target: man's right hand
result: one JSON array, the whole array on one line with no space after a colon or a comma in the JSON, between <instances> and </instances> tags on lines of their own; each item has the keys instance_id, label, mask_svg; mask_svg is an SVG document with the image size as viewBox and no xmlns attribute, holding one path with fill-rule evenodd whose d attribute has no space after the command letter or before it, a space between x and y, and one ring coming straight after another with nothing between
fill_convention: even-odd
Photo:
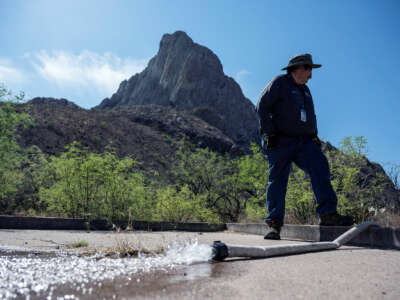
<instances>
[{"instance_id":1,"label":"man's right hand","mask_svg":"<svg viewBox=\"0 0 400 300\"><path fill-rule=\"evenodd\" d=\"M322 146L322 143L320 139L319 140L318 136L314 136L312 139L312 141L316 143L319 148L323 147Z\"/></svg>"},{"instance_id":2,"label":"man's right hand","mask_svg":"<svg viewBox=\"0 0 400 300\"><path fill-rule=\"evenodd\" d=\"M266 150L272 150L276 148L277 146L277 136L275 135L266 135L263 137L264 141L264 146Z\"/></svg>"}]
</instances>

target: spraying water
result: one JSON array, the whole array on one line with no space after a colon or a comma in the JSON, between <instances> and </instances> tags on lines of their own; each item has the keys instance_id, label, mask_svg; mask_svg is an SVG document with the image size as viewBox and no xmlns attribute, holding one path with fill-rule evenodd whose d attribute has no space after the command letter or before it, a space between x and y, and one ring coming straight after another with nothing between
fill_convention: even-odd
<instances>
[{"instance_id":1,"label":"spraying water","mask_svg":"<svg viewBox=\"0 0 400 300\"><path fill-rule=\"evenodd\" d=\"M162 270L166 271L174 268L179 265L188 265L200 262L206 262L212 258L212 249L209 245L199 244L197 240L191 240L184 242L176 242L168 247L164 254L147 257L139 254L138 258L121 258L117 259L109 258L105 258L100 254L88 257L79 257L75 255L63 254L59 254L53 257L39 257L33 254L30 254L24 257L7 254L0 255L0 299L12 299L18 297L25 297L29 300L29 295L33 292L39 295L47 295L46 299L52 299L52 292L55 286L68 284L85 293L91 293L90 289L86 291L85 285L96 282L100 283L105 280L111 280L119 276L128 276L146 273L151 271Z\"/></svg>"}]
</instances>

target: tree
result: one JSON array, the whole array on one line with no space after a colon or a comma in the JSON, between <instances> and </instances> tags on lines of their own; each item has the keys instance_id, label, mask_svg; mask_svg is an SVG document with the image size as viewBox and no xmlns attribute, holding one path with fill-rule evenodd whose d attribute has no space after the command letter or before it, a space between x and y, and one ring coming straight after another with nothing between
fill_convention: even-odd
<instances>
[{"instance_id":1,"label":"tree","mask_svg":"<svg viewBox=\"0 0 400 300\"><path fill-rule=\"evenodd\" d=\"M23 153L21 168L23 179L21 183L18 187L18 191L16 197L16 210L20 212L27 213L30 215L34 215L44 212L46 208L46 204L39 199L39 190L46 182L45 169L48 163L46 155L36 146L32 146L23 150L22 155Z\"/></svg>"},{"instance_id":2,"label":"tree","mask_svg":"<svg viewBox=\"0 0 400 300\"><path fill-rule=\"evenodd\" d=\"M192 192L187 185L179 187L171 185L158 190L156 210L157 214L155 218L163 221L178 222L192 222L197 221L204 222L219 223L219 217L215 212L207 208L202 198L202 195L197 195Z\"/></svg>"},{"instance_id":3,"label":"tree","mask_svg":"<svg viewBox=\"0 0 400 300\"><path fill-rule=\"evenodd\" d=\"M246 217L257 220L265 218L267 213L266 206L266 187L268 179L268 165L263 153L258 145L252 143L251 148L251 153L239 158L237 162L238 166L239 188L243 191L247 201L244 202L245 206Z\"/></svg>"},{"instance_id":4,"label":"tree","mask_svg":"<svg viewBox=\"0 0 400 300\"><path fill-rule=\"evenodd\" d=\"M336 191L338 198L338 205L339 211L345 214L350 214L355 216L357 222L363 221L371 217L371 211L382 208L383 203L378 202L384 188L383 174L366 172L365 167L367 161L365 156L367 152L367 140L361 136L356 138L348 137L344 138L340 143L342 151L338 151L334 153L327 153L328 159L331 167L332 183Z\"/></svg>"},{"instance_id":5,"label":"tree","mask_svg":"<svg viewBox=\"0 0 400 300\"><path fill-rule=\"evenodd\" d=\"M292 222L300 223L302 224L307 223L309 224L313 222L316 216L316 206L312 189L310 181L309 176L304 173L300 168L293 164L291 172L290 171L288 186L286 196L286 204L287 214L291 219Z\"/></svg>"},{"instance_id":6,"label":"tree","mask_svg":"<svg viewBox=\"0 0 400 300\"><path fill-rule=\"evenodd\" d=\"M207 149L196 148L192 145L182 141L180 147L177 153L177 159L175 164L172 169L170 178L172 183L178 186L187 186L195 195L200 197L210 211L216 211L223 222L237 222L241 217L245 215L248 203L251 203L249 210L255 214L260 210L265 212L265 206L260 206L265 193L265 185L268 174L266 169L266 165L260 152L257 146L253 145L253 154L235 159L227 155L220 155Z\"/></svg>"},{"instance_id":7,"label":"tree","mask_svg":"<svg viewBox=\"0 0 400 300\"><path fill-rule=\"evenodd\" d=\"M49 184L40 188L40 199L48 203L48 210L58 215L76 218L81 217L91 219L103 218L110 221L124 219L131 217L139 217L137 212L141 210L141 206L144 202L145 195L144 178L142 174L135 170L135 162L130 158L118 158L115 153L107 151L100 154L90 152L75 142L67 147L65 152L58 156L51 157L47 169L47 176Z\"/></svg>"},{"instance_id":8,"label":"tree","mask_svg":"<svg viewBox=\"0 0 400 300\"><path fill-rule=\"evenodd\" d=\"M21 170L21 166L23 159L23 154L17 142L17 131L18 127L25 127L31 125L33 122L30 116L24 112L19 112L17 109L17 103L22 101L24 96L23 93L14 96L10 91L6 89L4 85L0 85L0 209L2 212L9 213L13 212L16 205L15 200L19 187L23 181L23 174Z\"/></svg>"},{"instance_id":9,"label":"tree","mask_svg":"<svg viewBox=\"0 0 400 300\"><path fill-rule=\"evenodd\" d=\"M389 164L387 174L393 183L394 186L396 190L400 193L400 164Z\"/></svg>"},{"instance_id":10,"label":"tree","mask_svg":"<svg viewBox=\"0 0 400 300\"><path fill-rule=\"evenodd\" d=\"M339 144L342 151L344 153L353 157L354 158L361 158L362 156L366 156L368 153L368 149L367 142L366 138L362 136L352 137L349 136L342 139Z\"/></svg>"}]
</instances>

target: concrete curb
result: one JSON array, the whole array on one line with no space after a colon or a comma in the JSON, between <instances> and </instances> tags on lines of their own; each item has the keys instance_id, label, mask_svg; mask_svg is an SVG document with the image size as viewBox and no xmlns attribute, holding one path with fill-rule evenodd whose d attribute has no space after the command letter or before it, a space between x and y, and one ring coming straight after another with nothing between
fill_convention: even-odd
<instances>
[{"instance_id":1,"label":"concrete curb","mask_svg":"<svg viewBox=\"0 0 400 300\"><path fill-rule=\"evenodd\" d=\"M45 217L25 217L0 215L0 229L31 229L54 230L87 230L88 224L85 219L51 218ZM158 231L166 231L173 230L199 232L213 232L226 230L226 224L196 223L184 223L162 222L133 221L131 225L133 230ZM105 220L92 220L90 223L90 230L112 230L114 225L109 223ZM126 228L129 222L125 221L117 221L113 223L122 229Z\"/></svg>"},{"instance_id":2,"label":"concrete curb","mask_svg":"<svg viewBox=\"0 0 400 300\"><path fill-rule=\"evenodd\" d=\"M281 234L281 239L296 240L300 240L316 242L323 241L332 241L351 227L336 226L332 227L328 226L306 225L286 225L282 227ZM394 249L400 249L400 228L395 229L391 228L371 227L348 243L346 245L364 246ZM265 235L267 229L265 224L247 224L227 223L227 229L234 232L241 232L259 235Z\"/></svg>"},{"instance_id":3,"label":"concrete curb","mask_svg":"<svg viewBox=\"0 0 400 300\"><path fill-rule=\"evenodd\" d=\"M82 230L86 229L84 219L75 219L59 218L37 217L24 217L14 216L0 215L0 229L37 229L60 230Z\"/></svg>"},{"instance_id":4,"label":"concrete curb","mask_svg":"<svg viewBox=\"0 0 400 300\"><path fill-rule=\"evenodd\" d=\"M222 231L227 229L234 232L241 232L259 235L266 235L266 224L246 224L234 223L222 224L200 223L184 223L162 222L133 221L131 225L133 230L154 231L168 231L172 230L196 232L213 232ZM88 224L85 219L51 218L45 217L25 217L0 215L0 229L31 229L54 230L87 230ZM311 225L286 225L282 228L281 235L282 239L310 241L332 241L350 228L348 227L331 227ZM395 229L391 228L372 227L345 245L365 246L394 249L400 249L400 228ZM109 223L105 220L92 220L90 223L90 230L112 230L114 225ZM128 221L118 221L113 223L122 229L126 229Z\"/></svg>"}]
</instances>

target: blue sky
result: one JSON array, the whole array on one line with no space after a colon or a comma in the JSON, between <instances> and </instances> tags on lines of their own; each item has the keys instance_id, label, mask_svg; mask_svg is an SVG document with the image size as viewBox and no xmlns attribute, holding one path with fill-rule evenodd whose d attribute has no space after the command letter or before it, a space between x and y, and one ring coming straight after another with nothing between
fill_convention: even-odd
<instances>
[{"instance_id":1,"label":"blue sky","mask_svg":"<svg viewBox=\"0 0 400 300\"><path fill-rule=\"evenodd\" d=\"M120 82L145 68L149 59L157 53L159 42L163 34L183 30L196 42L210 48L220 58L226 74L236 79L247 97L255 104L261 91L271 78L279 74L290 58L296 54L307 52L312 54L315 62L324 65L321 69L314 70L313 77L309 84L315 102L320 136L337 147L340 140L347 136L363 136L367 139L369 148L368 158L384 165L392 163L400 164L400 134L398 129L400 122L400 58L400 40L399 36L400 20L400 1L311 1L273 1L264 0L258 1L216 0L212 1L150 0L143 1L9 0L0 0L0 81L14 92L24 91L27 99L39 96L66 98L85 108L93 107L116 91Z\"/></svg>"}]
</instances>

